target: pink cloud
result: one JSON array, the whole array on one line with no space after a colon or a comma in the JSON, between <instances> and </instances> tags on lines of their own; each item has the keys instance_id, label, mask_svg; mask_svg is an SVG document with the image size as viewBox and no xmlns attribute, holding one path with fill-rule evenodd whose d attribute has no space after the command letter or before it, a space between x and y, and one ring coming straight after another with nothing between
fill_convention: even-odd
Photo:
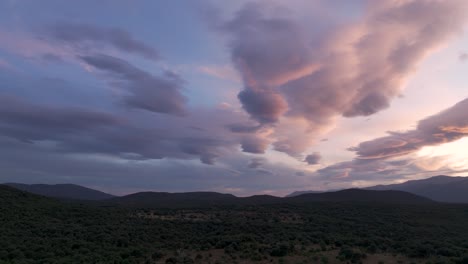
<instances>
[{"instance_id":1,"label":"pink cloud","mask_svg":"<svg viewBox=\"0 0 468 264\"><path fill-rule=\"evenodd\" d=\"M285 136L277 132L276 150L296 155L316 141L307 139L331 128L337 116L351 117L372 115L389 107L392 101L401 95L405 82L413 75L422 60L429 54L444 44L457 33L461 31L466 21L467 2L459 0L449 1L421 0L397 1L387 1L370 2L362 18L355 22L344 24L322 35L320 39L312 41L306 28L289 16L278 16L274 8L257 4L249 4L237 12L233 19L224 24L223 29L229 36L232 61L240 73L244 82L244 88L238 96L245 111L255 120L262 124L280 127L281 123L290 118L307 120L308 126L302 132L303 144L295 144L300 139Z\"/></svg>"},{"instance_id":2,"label":"pink cloud","mask_svg":"<svg viewBox=\"0 0 468 264\"><path fill-rule=\"evenodd\" d=\"M424 147L441 145L442 144L455 141L468 136L468 98L441 112L423 119L419 121L415 129L402 132L389 132L388 136L378 138L360 143L355 147L350 148L356 155L355 160L337 163L318 170L318 174L324 178L339 179L335 176L346 173L349 176L346 181L367 180L381 181L386 179L389 180L407 175L414 176L429 171L433 173L444 173L453 174L461 171L449 165L447 161L447 157L440 156L436 157L418 157L414 154Z\"/></svg>"}]
</instances>

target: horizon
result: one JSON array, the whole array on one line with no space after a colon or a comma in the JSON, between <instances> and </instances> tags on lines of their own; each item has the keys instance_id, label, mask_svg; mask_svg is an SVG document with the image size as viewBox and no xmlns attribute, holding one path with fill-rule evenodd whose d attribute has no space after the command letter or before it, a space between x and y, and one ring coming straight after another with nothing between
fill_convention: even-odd
<instances>
[{"instance_id":1,"label":"horizon","mask_svg":"<svg viewBox=\"0 0 468 264\"><path fill-rule=\"evenodd\" d=\"M240 198L262 195L268 195L281 198L285 198L295 193L302 193L315 192L320 193L335 192L352 189L363 189L371 187L387 186L385 185L374 185L358 187L353 187L341 189L335 189L317 190L313 189L303 190L298 190L288 193L282 195L278 195L261 193L255 193L247 195L241 195L241 196L226 192L222 192L210 191L201 189L199 190L183 191L169 192L167 191L154 189L150 190L140 190L136 192L122 193L116 193L108 192L104 190L90 186L81 185L73 183L53 183L49 184L43 183L31 183L9 182L3 182L5 183L0 183L0 185L21 184L28 185L45 185L49 186L64 185L73 185L86 188L92 190L101 192L112 195L116 197L122 197L134 194L141 193L167 193L171 194L182 193L191 193L208 192L224 194L230 194ZM437 177L465 178L468 178L468 176L454 176L440 175L431 176L431 177L420 179L415 180L425 180ZM407 181L401 181L403 182L392 183L395 184L399 184L409 182ZM414 181L413 179L409 181Z\"/></svg>"},{"instance_id":2,"label":"horizon","mask_svg":"<svg viewBox=\"0 0 468 264\"><path fill-rule=\"evenodd\" d=\"M296 191L314 190L321 191L384 185L428 178L434 175L461 176L468 174L468 74L468 0L350 1L252 1L246 0L224 3L208 0L173 2L145 1L65 2L46 0L42 1L3 1L0 7L0 182L56 184L67 182L113 194L134 193L142 191L191 192L199 190L233 194L240 197L263 194L281 197Z\"/></svg>"}]
</instances>

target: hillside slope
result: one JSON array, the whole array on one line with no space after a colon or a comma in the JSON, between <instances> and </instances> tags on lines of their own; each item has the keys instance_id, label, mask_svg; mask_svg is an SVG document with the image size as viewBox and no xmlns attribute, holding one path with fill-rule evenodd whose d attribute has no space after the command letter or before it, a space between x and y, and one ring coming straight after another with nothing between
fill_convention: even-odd
<instances>
[{"instance_id":1,"label":"hillside slope","mask_svg":"<svg viewBox=\"0 0 468 264\"><path fill-rule=\"evenodd\" d=\"M135 207L170 208L191 208L198 207L223 206L263 205L274 204L292 204L303 203L326 202L359 202L382 203L414 204L419 203L429 203L433 201L410 193L399 191L378 191L368 190L350 189L334 192L306 194L293 197L282 198L268 195L256 195L248 197L237 197L233 195L210 192L169 193L151 192L145 192L137 193L104 201L111 204Z\"/></svg>"},{"instance_id":2,"label":"hillside slope","mask_svg":"<svg viewBox=\"0 0 468 264\"><path fill-rule=\"evenodd\" d=\"M308 193L284 199L293 202L297 201L306 202L358 202L381 203L412 204L419 204L432 203L433 201L429 199L413 194L401 191L388 190L388 191L365 190L357 189L348 189L334 192L316 193Z\"/></svg>"},{"instance_id":3,"label":"hillside slope","mask_svg":"<svg viewBox=\"0 0 468 264\"><path fill-rule=\"evenodd\" d=\"M435 201L455 203L468 203L468 177L435 176L427 179L409 181L399 184L385 185L381 185L365 188L368 190L396 190L408 192L425 197L426 197Z\"/></svg>"},{"instance_id":4,"label":"hillside slope","mask_svg":"<svg viewBox=\"0 0 468 264\"><path fill-rule=\"evenodd\" d=\"M178 193L156 192L140 192L120 197L116 197L106 201L113 204L136 207L161 207L165 208L180 207L212 206L213 205L222 205L234 203L238 198L230 194L224 194L213 192L196 192Z\"/></svg>"},{"instance_id":5,"label":"hillside slope","mask_svg":"<svg viewBox=\"0 0 468 264\"><path fill-rule=\"evenodd\" d=\"M86 200L101 200L113 198L114 196L103 192L88 188L79 185L71 184L58 184L54 185L42 184L31 184L9 183L5 183L5 185L24 191L48 197L59 198L63 199Z\"/></svg>"}]
</instances>

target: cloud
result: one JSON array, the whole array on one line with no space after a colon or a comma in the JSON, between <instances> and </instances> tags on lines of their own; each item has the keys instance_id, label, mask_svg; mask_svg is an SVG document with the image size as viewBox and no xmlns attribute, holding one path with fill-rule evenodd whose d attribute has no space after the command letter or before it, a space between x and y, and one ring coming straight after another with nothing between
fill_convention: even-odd
<instances>
[{"instance_id":1,"label":"cloud","mask_svg":"<svg viewBox=\"0 0 468 264\"><path fill-rule=\"evenodd\" d=\"M468 53L462 52L459 56L459 60L463 62L467 61L468 59Z\"/></svg>"},{"instance_id":2,"label":"cloud","mask_svg":"<svg viewBox=\"0 0 468 264\"><path fill-rule=\"evenodd\" d=\"M196 83L206 83L195 78L191 72L187 78L194 78L194 83L189 85L178 75L168 72L159 73L133 64L133 55L153 60L149 65L162 58L149 42L139 40L136 33L114 28L75 23L55 24L38 34L22 33L20 27L0 31L0 44L7 54L9 63L26 66L30 70L14 76L5 74L6 93L17 94L16 98L0 96L0 154L3 179L21 179L28 181L92 183L142 189L182 191L206 189L213 190L235 190L239 193L295 188L330 182L345 182L377 180L393 180L402 175L411 175L435 164L432 160L417 162L401 153L415 153L404 149L401 140L393 138L395 131L383 145L396 147L389 157L369 158L373 155L387 155L362 149L369 156L330 166L311 176L305 164L299 163L310 151L313 144L323 138L341 116L348 117L371 115L388 107L401 93L405 83L425 56L442 45L462 27L466 1L407 0L403 1L368 1L371 6L361 14L360 10L341 7L333 16L313 16L308 8L292 11L270 4L247 4L229 19L216 18L216 30L223 31L232 67L221 61L205 62L197 70L220 78L234 80L239 76L242 83L237 97L244 110L240 112L230 98L210 98L222 102L217 108L207 109L204 100L197 95ZM452 122L439 130L441 122L433 120L422 125L423 136L435 126L441 140L454 140L464 131ZM262 154L271 149L286 153L298 159L269 163L268 157L278 160L286 157L269 152L265 157L240 152ZM72 85L59 82L39 81L38 74L59 75ZM96 75L114 89L96 89L95 79L85 75L88 71ZM62 61L52 67L33 69L38 59L42 61ZM305 160L316 164L319 160L313 153ZM442 161L431 168L438 171L445 169ZM409 134L404 139L420 139L420 134ZM195 100L189 104L183 94L190 94ZM76 71L77 65L84 66L87 72ZM193 93L185 93L184 87L194 88ZM208 43L216 50L219 43ZM214 60L225 59L219 53ZM31 17L28 23L40 21ZM119 104L114 103L115 90ZM104 51L112 56L99 54ZM135 175L130 181L127 175ZM117 22L111 19L106 24Z\"/></svg>"},{"instance_id":3,"label":"cloud","mask_svg":"<svg viewBox=\"0 0 468 264\"><path fill-rule=\"evenodd\" d=\"M286 111L287 105L285 101L279 93L273 91L265 90L261 90L245 89L239 93L238 97L242 104L244 109L250 114L258 121L261 123L272 123L277 122L279 117Z\"/></svg>"},{"instance_id":4,"label":"cloud","mask_svg":"<svg viewBox=\"0 0 468 264\"><path fill-rule=\"evenodd\" d=\"M252 159L251 159L247 166L248 168L253 169L257 169L261 167L266 161L264 158L254 158Z\"/></svg>"},{"instance_id":5,"label":"cloud","mask_svg":"<svg viewBox=\"0 0 468 264\"><path fill-rule=\"evenodd\" d=\"M468 136L468 99L466 99L435 115L426 118L418 122L416 129L403 132L389 132L389 136L379 138L361 143L357 146L349 149L357 153L357 159L378 159L402 156L416 151L426 146L432 146L454 141L466 136Z\"/></svg>"},{"instance_id":6,"label":"cloud","mask_svg":"<svg viewBox=\"0 0 468 264\"><path fill-rule=\"evenodd\" d=\"M348 149L356 153L356 158L350 161L341 162L328 166L317 171L317 174L324 179L334 180L344 182L350 182L362 180L379 182L385 180L392 181L406 176L415 177L418 175L453 173L457 173L457 169L448 166L447 157L440 156L434 157L421 157L415 156L416 152L427 146L434 146L455 141L464 137L468 136L468 98L459 102L453 106L437 114L428 117L419 121L415 129L402 132L389 132L388 136L378 138L360 143L358 146Z\"/></svg>"},{"instance_id":7,"label":"cloud","mask_svg":"<svg viewBox=\"0 0 468 264\"><path fill-rule=\"evenodd\" d=\"M266 150L270 143L268 140L262 137L258 136L244 136L241 140L241 147L243 152L258 154L264 154Z\"/></svg>"},{"instance_id":8,"label":"cloud","mask_svg":"<svg viewBox=\"0 0 468 264\"><path fill-rule=\"evenodd\" d=\"M103 190L118 194L126 194L143 190L176 192L197 191L208 191L229 192L238 195L249 195L263 193L270 191L277 195L283 195L306 184L307 178L295 176L295 171L279 164L270 164L266 161L262 166L275 173L266 174L245 166L250 162L250 158L246 156L235 156L225 157L222 165L208 166L191 162L176 160L125 160L117 158L110 158L99 155L68 153L59 153L48 151L39 145L10 140L0 136L0 154L1 182L48 183L52 184L70 182ZM236 173L231 169L236 167Z\"/></svg>"},{"instance_id":9,"label":"cloud","mask_svg":"<svg viewBox=\"0 0 468 264\"><path fill-rule=\"evenodd\" d=\"M423 0L395 1L387 0L370 3L362 19L345 23L319 34L311 34L310 31L286 12L280 13L283 9L255 3L249 3L239 10L232 19L218 27L229 36L229 46L233 63L242 76L244 86L238 97L245 111L255 120L261 124L281 124L286 119L291 118L308 120L308 128L303 131L304 139L309 134L317 134L332 126L338 116L351 117L372 115L389 107L392 100L400 96L405 83L423 59L462 29L466 20L467 2L462 0L448 1ZM275 145L295 145L285 140ZM280 147L276 150L295 153L289 149Z\"/></svg>"},{"instance_id":10,"label":"cloud","mask_svg":"<svg viewBox=\"0 0 468 264\"><path fill-rule=\"evenodd\" d=\"M466 168L458 168L450 166L450 162L446 162L446 157L419 157L412 155L399 158L372 160L367 160L355 159L351 161L340 162L326 167L317 171L313 176L316 181L328 182L330 186L342 186L339 188L349 188L349 186L364 187L386 183L396 183L397 181L418 179L430 177L436 175L450 175L462 173L466 173Z\"/></svg>"},{"instance_id":11,"label":"cloud","mask_svg":"<svg viewBox=\"0 0 468 264\"><path fill-rule=\"evenodd\" d=\"M225 127L232 132L237 133L254 133L261 129L263 127L259 125L245 124L233 123L235 124L229 124Z\"/></svg>"},{"instance_id":12,"label":"cloud","mask_svg":"<svg viewBox=\"0 0 468 264\"><path fill-rule=\"evenodd\" d=\"M205 164L212 165L215 163L215 158L219 156L215 148L222 143L214 139L204 138L184 138L180 145L183 152L188 154L200 156L200 161Z\"/></svg>"},{"instance_id":13,"label":"cloud","mask_svg":"<svg viewBox=\"0 0 468 264\"><path fill-rule=\"evenodd\" d=\"M408 167L408 161L403 164L405 165L399 164L396 165L383 160L374 161L362 160L356 160L341 162L334 164L318 170L317 174L323 179L340 182L350 182L366 180L367 181L379 181L392 180L404 177L404 171L412 168ZM415 172L415 169L410 171Z\"/></svg>"},{"instance_id":14,"label":"cloud","mask_svg":"<svg viewBox=\"0 0 468 264\"><path fill-rule=\"evenodd\" d=\"M241 73L247 87L247 89L257 88L261 89L279 85L315 70L316 65L310 63L311 51L308 46L307 40L302 29L294 21L280 17L266 17L263 10L269 10L269 7L256 3L250 3L245 5L242 9L238 11L233 19L224 24L224 30L228 32L231 36L230 46L232 59L235 65Z\"/></svg>"},{"instance_id":15,"label":"cloud","mask_svg":"<svg viewBox=\"0 0 468 264\"><path fill-rule=\"evenodd\" d=\"M266 7L256 4L248 4L237 13L234 19L224 24L223 29L231 35L230 45L232 61L241 74L245 87L238 96L244 108L253 118L261 123L270 123L277 122L280 116L284 114L287 109L287 104L283 96L278 93L277 86L299 75L304 74L316 65L309 65L307 44L300 31L294 23L288 20L279 18L264 18L261 10Z\"/></svg>"},{"instance_id":16,"label":"cloud","mask_svg":"<svg viewBox=\"0 0 468 264\"><path fill-rule=\"evenodd\" d=\"M40 39L23 32L14 31L10 29L0 28L0 48L11 53L20 55L20 56L31 59L31 58L35 59L38 58L48 60L52 56L59 59L63 57L69 57L70 51L68 47L63 46L53 45L49 43L42 39Z\"/></svg>"},{"instance_id":17,"label":"cloud","mask_svg":"<svg viewBox=\"0 0 468 264\"><path fill-rule=\"evenodd\" d=\"M322 157L319 152L315 152L315 153L310 154L306 156L304 161L306 162L310 165L314 165L319 164L320 161Z\"/></svg>"},{"instance_id":18,"label":"cloud","mask_svg":"<svg viewBox=\"0 0 468 264\"><path fill-rule=\"evenodd\" d=\"M10 96L0 96L0 135L41 146L52 152L97 154L129 160L142 160L167 158L182 159L192 159L198 157L204 164L213 164L216 158L229 153L235 153L240 139L226 132L222 123L225 117L231 115L227 112L219 113L193 112L191 118L182 123L165 116L150 117L139 114L135 116L74 107L62 107L37 104L26 101ZM187 124L197 124L205 129L196 132L186 128ZM209 120L204 119L209 116Z\"/></svg>"},{"instance_id":19,"label":"cloud","mask_svg":"<svg viewBox=\"0 0 468 264\"><path fill-rule=\"evenodd\" d=\"M318 136L325 133L325 129L330 129L327 127L317 127L311 130L310 125L306 119L302 118L285 118L279 123L274 125L274 130L272 134L272 138L274 138L273 147L276 151L284 152L285 153L300 160L303 159L303 153L315 142L319 140Z\"/></svg>"},{"instance_id":20,"label":"cloud","mask_svg":"<svg viewBox=\"0 0 468 264\"><path fill-rule=\"evenodd\" d=\"M418 159L414 161L414 165L421 169L425 171L435 171L440 170L447 166L447 164L450 164L449 157L447 156L433 156L435 157L430 157Z\"/></svg>"},{"instance_id":21,"label":"cloud","mask_svg":"<svg viewBox=\"0 0 468 264\"><path fill-rule=\"evenodd\" d=\"M47 140L59 140L67 135L74 134L85 134L97 129L108 126L119 125L122 121L120 118L108 113L100 111L94 111L86 109L74 107L53 107L29 103L12 96L0 96L0 133L24 141Z\"/></svg>"},{"instance_id":22,"label":"cloud","mask_svg":"<svg viewBox=\"0 0 468 264\"><path fill-rule=\"evenodd\" d=\"M79 56L83 61L96 68L111 74L109 84L127 88L129 95L124 96L124 103L130 107L146 110L151 112L178 115L184 115L186 111L185 108L186 99L181 93L182 86L183 82L180 77L173 73L167 72L162 76L155 76L132 65L126 61L112 56L101 54L90 56Z\"/></svg>"},{"instance_id":23,"label":"cloud","mask_svg":"<svg viewBox=\"0 0 468 264\"><path fill-rule=\"evenodd\" d=\"M19 55L24 58L38 62L55 63L59 62L61 63L68 62L82 64L77 60L77 56L88 56L101 52L124 55L133 54L140 55L141 57L155 61L160 60L160 56L157 50L153 48L141 41L136 40L131 34L124 30L116 28L104 28L94 25L63 22L43 27L36 31L32 32L28 32L22 31L17 28L0 28L0 47L10 53Z\"/></svg>"},{"instance_id":24,"label":"cloud","mask_svg":"<svg viewBox=\"0 0 468 264\"><path fill-rule=\"evenodd\" d=\"M90 44L94 45L101 44L109 45L119 50L124 52L137 54L147 59L156 60L160 59L160 56L157 50L141 41L137 40L128 32L122 29L116 28L105 28L94 25L65 22L60 22L54 24L47 28L47 34L54 39L72 46L87 49Z\"/></svg>"}]
</instances>

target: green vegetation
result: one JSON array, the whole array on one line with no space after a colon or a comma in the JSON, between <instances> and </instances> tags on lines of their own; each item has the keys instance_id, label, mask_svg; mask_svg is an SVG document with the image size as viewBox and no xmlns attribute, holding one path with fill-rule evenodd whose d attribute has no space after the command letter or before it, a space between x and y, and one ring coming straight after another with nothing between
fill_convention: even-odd
<instances>
[{"instance_id":1,"label":"green vegetation","mask_svg":"<svg viewBox=\"0 0 468 264\"><path fill-rule=\"evenodd\" d=\"M402 205L359 203L325 203L265 205L224 206L198 209L135 209L60 202L0 186L0 263L223 263L398 263L468 263L468 205L438 204Z\"/></svg>"}]
</instances>

